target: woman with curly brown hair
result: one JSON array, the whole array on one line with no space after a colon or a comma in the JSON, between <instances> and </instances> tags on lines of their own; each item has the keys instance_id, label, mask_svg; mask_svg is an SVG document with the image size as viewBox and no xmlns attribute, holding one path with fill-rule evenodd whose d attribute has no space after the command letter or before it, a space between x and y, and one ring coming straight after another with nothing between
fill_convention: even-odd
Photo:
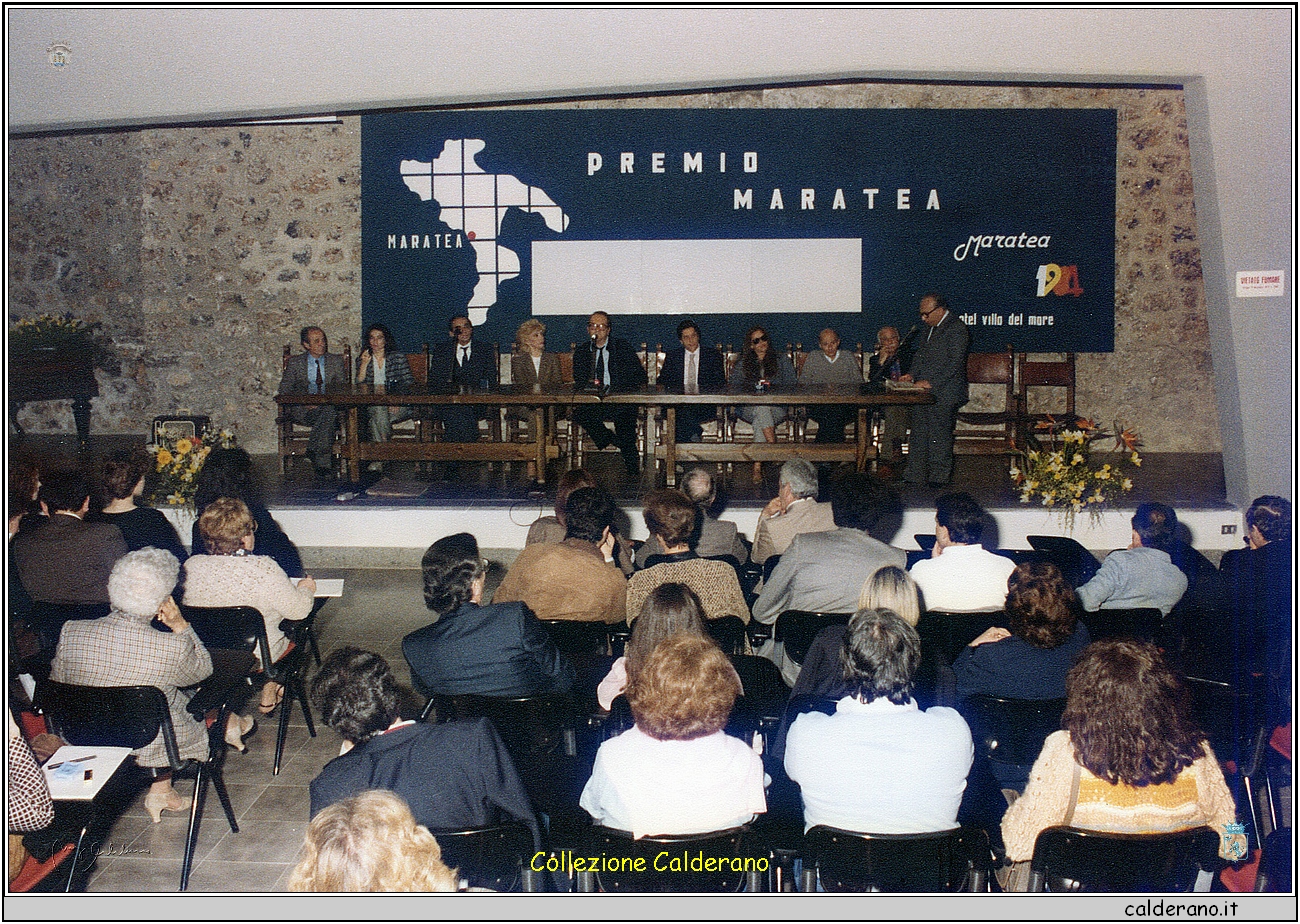
<instances>
[{"instance_id":1,"label":"woman with curly brown hair","mask_svg":"<svg viewBox=\"0 0 1300 924\"><path fill-rule=\"evenodd\" d=\"M636 671L626 692L636 726L601 745L579 803L599 824L631 832L637 837L653 834L687 834L709 832L748 823L757 813L766 812L762 758L744 742L722 731L742 686L729 660L710 639L682 632L660 642L642 667Z\"/></svg>"},{"instance_id":2,"label":"woman with curly brown hair","mask_svg":"<svg viewBox=\"0 0 1300 924\"><path fill-rule=\"evenodd\" d=\"M1077 598L1057 566L1049 562L1026 562L1016 566L1009 578L1005 609L1011 630L995 627L983 632L953 662L958 699L978 694L1034 700L1058 699L1065 696L1066 674L1090 641L1087 629L1077 619Z\"/></svg>"},{"instance_id":3,"label":"woman with curly brown hair","mask_svg":"<svg viewBox=\"0 0 1300 924\"><path fill-rule=\"evenodd\" d=\"M1062 719L1064 729L1049 736L1033 768L1025 793L1008 808L1001 827L1009 860L1030 860L1038 834L1050 826L1065 824L1092 830L1133 834L1154 834L1210 825L1222 835L1225 825L1235 821L1235 806L1214 753L1193 720L1188 693L1153 644L1114 638L1090 645L1067 677L1067 703Z\"/></svg>"},{"instance_id":4,"label":"woman with curly brown hair","mask_svg":"<svg viewBox=\"0 0 1300 924\"><path fill-rule=\"evenodd\" d=\"M405 802L396 793L371 789L337 803L317 814L308 826L301 857L287 884L290 892L458 892L458 876L442 862L440 847L426 827L417 824Z\"/></svg>"}]
</instances>

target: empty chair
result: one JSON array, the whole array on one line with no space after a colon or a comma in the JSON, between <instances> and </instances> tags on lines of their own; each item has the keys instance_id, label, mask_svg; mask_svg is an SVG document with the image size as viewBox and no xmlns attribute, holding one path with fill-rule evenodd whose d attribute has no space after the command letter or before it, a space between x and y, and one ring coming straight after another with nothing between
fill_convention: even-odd
<instances>
[{"instance_id":1,"label":"empty chair","mask_svg":"<svg viewBox=\"0 0 1300 924\"><path fill-rule=\"evenodd\" d=\"M826 626L847 624L852 613L819 613L796 610L787 610L779 615L775 624L775 640L784 642L786 655L797 663L802 663L815 636Z\"/></svg>"},{"instance_id":2,"label":"empty chair","mask_svg":"<svg viewBox=\"0 0 1300 924\"><path fill-rule=\"evenodd\" d=\"M1030 770L1038 756L1048 735L1060 729L1065 700L1025 700L977 694L968 697L959 710L970 726L978 760L982 758L988 761L994 776L1002 785L1021 790Z\"/></svg>"},{"instance_id":3,"label":"empty chair","mask_svg":"<svg viewBox=\"0 0 1300 924\"><path fill-rule=\"evenodd\" d=\"M1050 417L1062 425L1071 425L1076 418L1075 407L1075 353L1064 353L1064 360L1056 361L1029 360L1027 354L1021 353L1018 357L1019 372L1016 393L1019 432L1024 439L1033 434L1035 425ZM1034 406L1030 410L1031 396ZM1050 389L1051 393L1043 394Z\"/></svg>"},{"instance_id":4,"label":"empty chair","mask_svg":"<svg viewBox=\"0 0 1300 924\"><path fill-rule=\"evenodd\" d=\"M1200 871L1212 871L1218 867L1218 835L1207 826L1174 833L1142 835L1101 833L1063 826L1045 829L1036 839L1029 880L1029 892L1191 892Z\"/></svg>"},{"instance_id":5,"label":"empty chair","mask_svg":"<svg viewBox=\"0 0 1300 924\"><path fill-rule=\"evenodd\" d=\"M749 828L742 826L709 833L682 835L654 835L634 839L631 833L596 825L591 830L583 857L596 856L607 858L593 871L576 871L579 892L722 892L761 891L769 862L744 847ZM713 871L696 871L691 868L690 857L702 855L707 858L719 858L718 868Z\"/></svg>"},{"instance_id":6,"label":"empty chair","mask_svg":"<svg viewBox=\"0 0 1300 924\"><path fill-rule=\"evenodd\" d=\"M978 386L1001 386L1001 394L994 409L982 411L972 410L957 412L957 426L954 436L954 452L970 454L990 454L1011 453L1015 451L1017 404L1014 388L1014 362L1011 346L997 353L969 353L966 364L968 384Z\"/></svg>"},{"instance_id":7,"label":"empty chair","mask_svg":"<svg viewBox=\"0 0 1300 924\"><path fill-rule=\"evenodd\" d=\"M805 834L803 852L804 862L801 891L816 892L818 883L828 892L985 892L987 887L991 856L987 837L981 829L965 827L935 833L882 835L850 832L826 826L815 826Z\"/></svg>"}]
</instances>

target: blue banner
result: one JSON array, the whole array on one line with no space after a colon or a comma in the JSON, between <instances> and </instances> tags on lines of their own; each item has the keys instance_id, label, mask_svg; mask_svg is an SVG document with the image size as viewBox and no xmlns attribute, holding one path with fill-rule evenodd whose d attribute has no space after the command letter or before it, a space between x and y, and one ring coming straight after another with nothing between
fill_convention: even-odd
<instances>
[{"instance_id":1,"label":"blue banner","mask_svg":"<svg viewBox=\"0 0 1300 924\"><path fill-rule=\"evenodd\" d=\"M835 326L845 344L873 345L880 325L906 330L918 322L917 304L925 292L940 291L972 328L972 350L1109 352L1114 342L1115 110L1043 109L1021 110L600 110L393 113L362 116L363 319L387 323L405 350L444 341L450 316L466 314L507 352L519 322L535 314L548 324L548 349L562 350L585 337L586 315L595 308L610 311L618 334L635 342L672 343L680 315L696 316L706 342L740 343L747 326L761 320L776 341L815 344L819 329Z\"/></svg>"}]
</instances>

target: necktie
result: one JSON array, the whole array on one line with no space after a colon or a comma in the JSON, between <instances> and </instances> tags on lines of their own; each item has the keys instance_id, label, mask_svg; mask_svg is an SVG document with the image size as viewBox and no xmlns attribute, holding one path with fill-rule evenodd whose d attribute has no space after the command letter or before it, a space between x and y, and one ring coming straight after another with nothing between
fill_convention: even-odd
<instances>
[{"instance_id":1,"label":"necktie","mask_svg":"<svg viewBox=\"0 0 1300 924\"><path fill-rule=\"evenodd\" d=\"M313 393L320 394L324 392L324 384L322 368L322 364L320 358L315 358L316 373L315 378L315 389Z\"/></svg>"},{"instance_id":2,"label":"necktie","mask_svg":"<svg viewBox=\"0 0 1300 924\"><path fill-rule=\"evenodd\" d=\"M696 362L696 354L692 352L688 354L688 361L686 371L686 375L685 386L688 393L693 393L698 391L697 369Z\"/></svg>"},{"instance_id":3,"label":"necktie","mask_svg":"<svg viewBox=\"0 0 1300 924\"><path fill-rule=\"evenodd\" d=\"M599 347L597 353L597 359L595 381L603 385L607 384L605 353L605 348Z\"/></svg>"},{"instance_id":4,"label":"necktie","mask_svg":"<svg viewBox=\"0 0 1300 924\"><path fill-rule=\"evenodd\" d=\"M469 346L462 346L460 355L459 364L462 368L467 361L469 353Z\"/></svg>"}]
</instances>

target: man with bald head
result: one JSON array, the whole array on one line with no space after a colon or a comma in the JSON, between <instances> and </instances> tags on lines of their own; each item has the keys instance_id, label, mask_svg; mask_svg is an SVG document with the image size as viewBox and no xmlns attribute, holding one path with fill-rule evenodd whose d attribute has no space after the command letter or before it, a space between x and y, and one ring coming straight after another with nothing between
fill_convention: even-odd
<instances>
[{"instance_id":1,"label":"man with bald head","mask_svg":"<svg viewBox=\"0 0 1300 924\"><path fill-rule=\"evenodd\" d=\"M811 386L824 385L860 385L863 381L860 365L854 355L840 350L840 337L834 329L826 328L819 333L819 350L808 354L799 375L799 384ZM852 418L854 411L851 407L843 405L808 405L808 417L818 424L815 443L830 443L843 441L845 428Z\"/></svg>"}]
</instances>

